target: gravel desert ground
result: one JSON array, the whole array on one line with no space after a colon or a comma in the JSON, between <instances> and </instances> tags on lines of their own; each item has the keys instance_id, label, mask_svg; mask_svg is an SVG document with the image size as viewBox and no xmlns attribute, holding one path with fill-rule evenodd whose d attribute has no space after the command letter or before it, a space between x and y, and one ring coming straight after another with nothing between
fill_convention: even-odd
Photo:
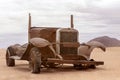
<instances>
[{"instance_id":1,"label":"gravel desert ground","mask_svg":"<svg viewBox=\"0 0 120 80\"><path fill-rule=\"evenodd\" d=\"M28 62L26 61L16 61L16 66L14 67L8 67L6 66L5 57L5 49L0 49L0 80L120 80L120 47L113 47L111 48L107 48L107 51L105 53L100 50L101 49L95 49L92 53L91 57L95 59L96 60L100 61L104 61L106 63L102 66L99 66L95 69L80 70L76 70L71 66L73 65L65 65L61 68L55 69L43 69L41 73L39 74L32 74L29 69L28 66Z\"/></svg>"}]
</instances>

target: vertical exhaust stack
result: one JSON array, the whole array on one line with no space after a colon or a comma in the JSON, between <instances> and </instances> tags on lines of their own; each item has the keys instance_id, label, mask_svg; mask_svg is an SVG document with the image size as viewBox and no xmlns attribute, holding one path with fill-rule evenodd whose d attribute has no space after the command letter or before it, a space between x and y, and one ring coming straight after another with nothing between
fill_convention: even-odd
<instances>
[{"instance_id":1,"label":"vertical exhaust stack","mask_svg":"<svg viewBox=\"0 0 120 80\"><path fill-rule=\"evenodd\" d=\"M30 40L30 34L31 22L31 14L29 12L28 23L28 44Z\"/></svg>"},{"instance_id":2,"label":"vertical exhaust stack","mask_svg":"<svg viewBox=\"0 0 120 80\"><path fill-rule=\"evenodd\" d=\"M74 28L73 19L73 15L71 15L71 28L73 29Z\"/></svg>"}]
</instances>

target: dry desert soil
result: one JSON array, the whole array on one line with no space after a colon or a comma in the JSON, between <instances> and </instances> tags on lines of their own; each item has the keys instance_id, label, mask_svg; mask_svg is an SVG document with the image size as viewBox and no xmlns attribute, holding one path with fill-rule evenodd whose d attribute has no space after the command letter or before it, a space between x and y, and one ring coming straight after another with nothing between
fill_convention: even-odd
<instances>
[{"instance_id":1,"label":"dry desert soil","mask_svg":"<svg viewBox=\"0 0 120 80\"><path fill-rule=\"evenodd\" d=\"M62 68L54 69L43 69L41 73L39 74L33 74L31 73L29 68L28 67L28 62L26 61L16 61L16 66L14 67L8 67L6 66L5 55L5 49L0 49L0 80L120 80L120 47L113 47L111 48L107 48L107 51L105 53L103 52L99 49L95 49L92 53L91 58L92 58L98 61L103 61L106 63L103 65L99 66L95 69L80 70L76 70L71 66L73 65L63 65L63 67Z\"/></svg>"}]
</instances>

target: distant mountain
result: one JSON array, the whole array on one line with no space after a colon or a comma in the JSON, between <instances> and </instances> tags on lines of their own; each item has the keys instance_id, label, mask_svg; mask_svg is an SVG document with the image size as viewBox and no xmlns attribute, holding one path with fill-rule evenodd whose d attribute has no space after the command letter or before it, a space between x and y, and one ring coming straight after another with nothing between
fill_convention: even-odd
<instances>
[{"instance_id":1,"label":"distant mountain","mask_svg":"<svg viewBox=\"0 0 120 80\"><path fill-rule=\"evenodd\" d=\"M97 41L102 43L107 47L118 47L119 46L120 48L120 40L116 39L117 38L113 38L106 36L101 36L103 37L98 37L91 40L88 42L93 41Z\"/></svg>"}]
</instances>

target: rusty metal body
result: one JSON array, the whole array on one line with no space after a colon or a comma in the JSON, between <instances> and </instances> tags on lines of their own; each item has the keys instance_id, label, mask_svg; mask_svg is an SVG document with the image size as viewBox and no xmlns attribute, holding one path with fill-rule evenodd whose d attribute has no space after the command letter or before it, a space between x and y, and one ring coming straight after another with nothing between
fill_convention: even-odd
<instances>
[{"instance_id":1,"label":"rusty metal body","mask_svg":"<svg viewBox=\"0 0 120 80\"><path fill-rule=\"evenodd\" d=\"M78 40L78 31L74 29L68 28L53 28L37 27L31 27L30 30L30 39L38 37L36 38L43 38L47 40L51 43L53 43L53 46L55 50L57 53L58 54L62 55L63 59L74 59L72 58L76 59L77 57L76 58L77 52L77 48L80 46ZM49 51L47 50L46 50L45 53L50 53L46 51Z\"/></svg>"},{"instance_id":2,"label":"rusty metal body","mask_svg":"<svg viewBox=\"0 0 120 80\"><path fill-rule=\"evenodd\" d=\"M8 47L6 57L7 65L9 66L13 66L15 65L14 60L16 59L21 60L25 60L29 61L30 64L36 66L34 70L34 66L33 68L33 73L37 73L40 72L38 68L40 68L40 65L42 65L46 67L48 67L48 65L53 67L53 64L57 63L58 64L62 64L66 63L69 64L73 64L75 68L76 66L79 67L81 65L85 64L83 67L86 67L86 65L89 67L91 66L102 65L105 63L101 61L99 61L87 60L84 56L78 55L78 48L80 45L79 41L78 40L79 33L75 28L74 30L73 20L73 16L71 16L71 28L60 28L42 27L31 27L31 17L29 14L29 19L28 36L28 43L24 45L13 45ZM35 64L36 62L40 64ZM54 66L55 68L55 65Z\"/></svg>"}]
</instances>

